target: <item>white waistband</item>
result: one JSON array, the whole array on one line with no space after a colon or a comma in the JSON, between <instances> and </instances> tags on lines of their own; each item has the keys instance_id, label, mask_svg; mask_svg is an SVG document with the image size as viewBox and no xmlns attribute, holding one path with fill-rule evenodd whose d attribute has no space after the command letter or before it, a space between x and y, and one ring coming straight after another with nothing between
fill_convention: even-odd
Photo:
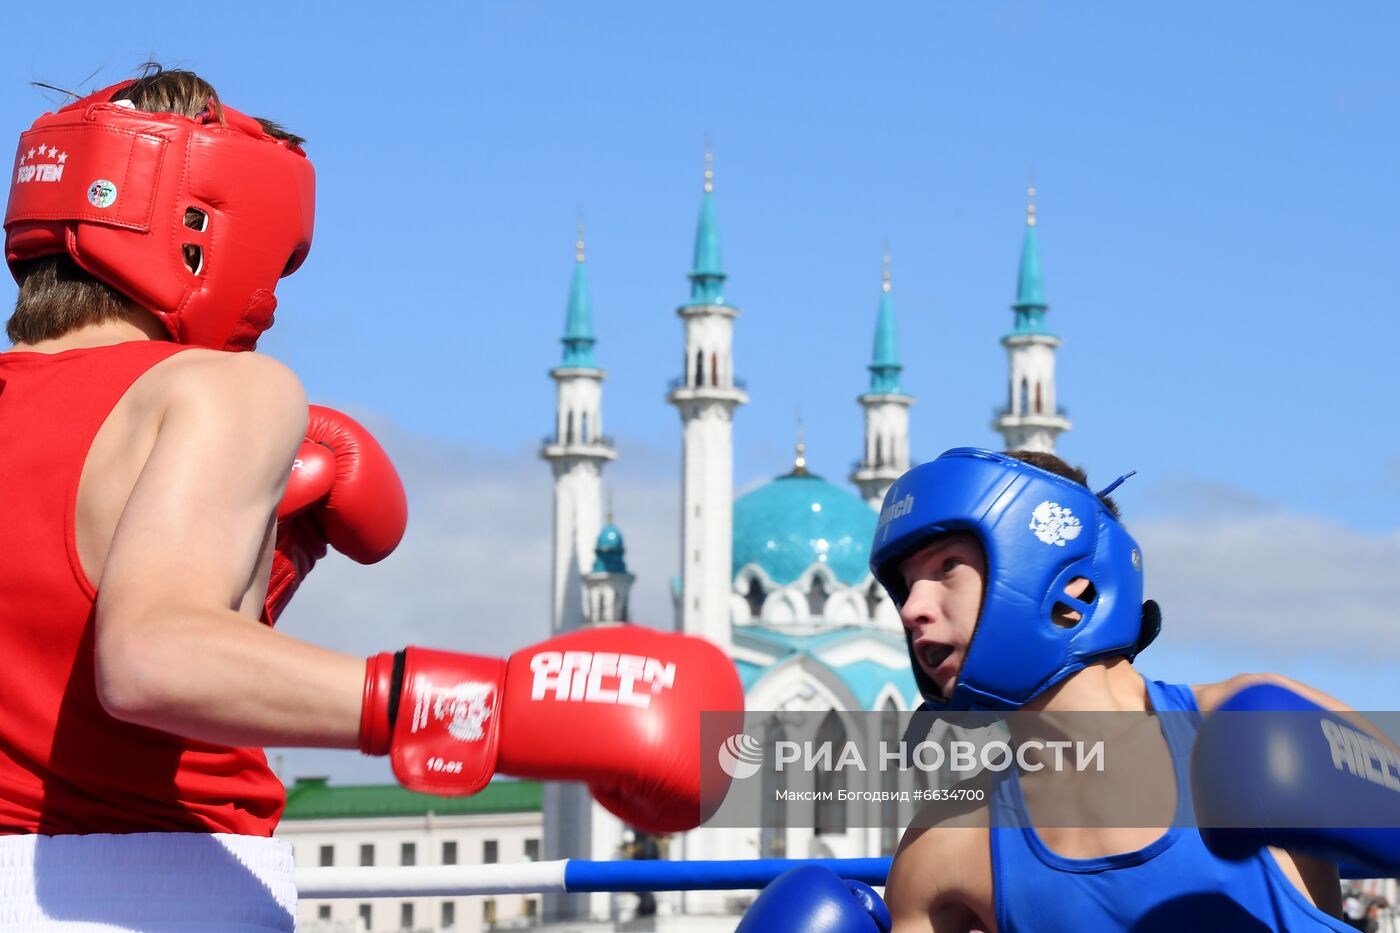
<instances>
[{"instance_id":1,"label":"white waistband","mask_svg":"<svg viewBox=\"0 0 1400 933\"><path fill-rule=\"evenodd\" d=\"M114 931L225 933L279 933L295 930L296 898L291 845L284 840L224 834L174 833L0 836L0 932L91 933Z\"/></svg>"}]
</instances>

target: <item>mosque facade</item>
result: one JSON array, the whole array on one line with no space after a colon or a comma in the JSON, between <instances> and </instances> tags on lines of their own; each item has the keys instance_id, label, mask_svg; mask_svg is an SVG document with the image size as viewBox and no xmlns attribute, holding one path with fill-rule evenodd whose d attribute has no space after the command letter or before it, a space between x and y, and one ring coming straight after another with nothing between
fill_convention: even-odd
<instances>
[{"instance_id":1,"label":"mosque facade","mask_svg":"<svg viewBox=\"0 0 1400 933\"><path fill-rule=\"evenodd\" d=\"M733 658L745 688L747 710L771 711L767 739L784 734L789 713L808 713L818 740L842 741L853 732L892 728L897 715L919 704L898 611L868 570L869 551L883 494L909 466L910 409L916 401L902 386L888 259L885 263L866 389L857 395L865 420L864 444L846 487L808 472L801 443L791 470L736 499L733 478L733 422L752 401L733 363L735 342L743 343L741 310L727 295L708 154L687 299L678 309L686 363L665 397L681 418L680 560L670 628L715 642ZM552 624L554 634L626 621L633 576L627 569L623 535L603 509L602 473L617 454L603 427L603 370L597 365L583 242L580 233L566 318L562 362L550 372L556 384L555 428L540 450L554 477ZM638 855L691 859L775 857L855 857L891 854L911 813L885 812L875 828L853 826L836 810L801 813L790 803L766 813L762 830L701 829L662 841L641 837L595 803L582 786L545 784L543 857L612 860ZM1047 329L1032 187L1022 248L1012 328L1001 340L1008 353L1007 395L991 423L1007 448L1053 452L1057 436L1071 426L1055 392L1055 353L1061 341ZM611 924L655 911L654 929L731 929L744 904L725 892L691 892L648 899L602 894L546 897L543 920L554 930L612 929Z\"/></svg>"}]
</instances>

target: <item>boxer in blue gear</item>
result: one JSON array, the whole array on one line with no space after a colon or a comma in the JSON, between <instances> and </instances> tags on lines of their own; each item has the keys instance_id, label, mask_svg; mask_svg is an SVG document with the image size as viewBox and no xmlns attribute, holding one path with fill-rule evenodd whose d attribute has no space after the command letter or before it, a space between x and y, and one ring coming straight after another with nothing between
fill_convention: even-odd
<instances>
[{"instance_id":1,"label":"boxer in blue gear","mask_svg":"<svg viewBox=\"0 0 1400 933\"><path fill-rule=\"evenodd\" d=\"M998 931L1178 931L1344 930L1335 860L1358 852L1394 854L1400 871L1398 831L1360 843L1344 831L1279 833L1248 829L1231 834L1229 858L1210 850L1189 817L1193 791L1207 800L1215 781L1252 781L1252 797L1265 812L1282 797L1283 782L1260 751L1253 760L1205 761L1192 772L1192 747L1203 716L1250 686L1268 684L1317 709L1347 711L1338 700L1276 674L1252 674L1193 687L1147 680L1131 662L1158 632L1161 613L1143 597L1143 557L1106 494L1093 494L1083 474L1049 454L959 448L907 472L887 492L872 548L872 570L899 607L917 680L928 710L1126 711L1178 711L1172 716L1142 717L1133 739L1142 751L1143 773L1172 774L1164 819L1144 828L1036 828L1035 815L1053 781L1085 782L1084 776L1009 771L988 786L985 802L929 805L902 839L885 892L895 933ZM1326 796L1321 766L1309 770ZM1299 754L1326 755L1326 747L1300 748Z\"/></svg>"},{"instance_id":2,"label":"boxer in blue gear","mask_svg":"<svg viewBox=\"0 0 1400 933\"><path fill-rule=\"evenodd\" d=\"M792 869L770 882L746 912L735 933L890 933L890 915L878 894L862 882L844 880L828 869L820 866L806 865Z\"/></svg>"}]
</instances>

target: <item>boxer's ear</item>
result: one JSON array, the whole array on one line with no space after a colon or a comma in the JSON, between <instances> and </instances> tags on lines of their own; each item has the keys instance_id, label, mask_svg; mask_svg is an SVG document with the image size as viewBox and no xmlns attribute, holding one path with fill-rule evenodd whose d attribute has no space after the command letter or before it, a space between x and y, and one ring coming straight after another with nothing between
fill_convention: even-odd
<instances>
[{"instance_id":1,"label":"boxer's ear","mask_svg":"<svg viewBox=\"0 0 1400 933\"><path fill-rule=\"evenodd\" d=\"M1143 602L1142 617L1140 632L1132 653L1129 656L1130 660L1134 658L1154 641L1161 631L1162 614L1159 606L1155 601L1150 599Z\"/></svg>"}]
</instances>

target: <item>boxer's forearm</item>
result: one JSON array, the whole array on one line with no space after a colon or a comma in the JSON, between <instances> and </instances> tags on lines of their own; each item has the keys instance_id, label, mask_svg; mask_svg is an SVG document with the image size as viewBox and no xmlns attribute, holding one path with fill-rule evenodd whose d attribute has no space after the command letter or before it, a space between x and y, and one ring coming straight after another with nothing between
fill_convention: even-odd
<instances>
[{"instance_id":1,"label":"boxer's forearm","mask_svg":"<svg viewBox=\"0 0 1400 933\"><path fill-rule=\"evenodd\" d=\"M268 746L357 747L365 672L365 659L330 651L277 632L232 611L196 609L149 616L117 638L99 638L96 657L98 693L106 709L113 717L195 740L230 746Z\"/></svg>"},{"instance_id":2,"label":"boxer's forearm","mask_svg":"<svg viewBox=\"0 0 1400 933\"><path fill-rule=\"evenodd\" d=\"M1400 756L1400 745L1375 723L1365 717L1351 706L1337 698L1311 686L1278 674L1266 673L1262 674L1242 674L1212 686L1201 709L1208 713L1244 689L1262 684L1276 686L1291 691L1323 709L1337 714L1359 732L1363 732L1377 740L1393 752Z\"/></svg>"}]
</instances>

